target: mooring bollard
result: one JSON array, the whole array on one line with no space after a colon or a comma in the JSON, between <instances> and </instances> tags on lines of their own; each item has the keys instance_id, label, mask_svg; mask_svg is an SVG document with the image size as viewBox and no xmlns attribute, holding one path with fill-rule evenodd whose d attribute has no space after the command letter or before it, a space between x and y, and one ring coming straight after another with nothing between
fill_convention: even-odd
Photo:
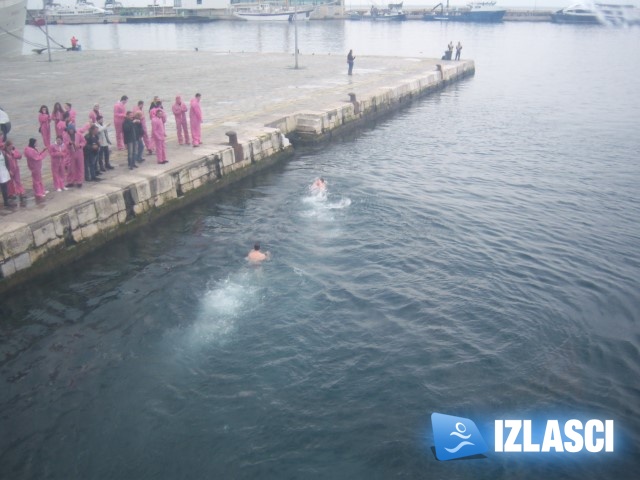
<instances>
[{"instance_id":1,"label":"mooring bollard","mask_svg":"<svg viewBox=\"0 0 640 480\"><path fill-rule=\"evenodd\" d=\"M354 106L354 112L355 114L359 114L360 112L360 108L359 104L356 99L356 94L354 93L348 93L350 100L350 101Z\"/></svg>"},{"instance_id":2,"label":"mooring bollard","mask_svg":"<svg viewBox=\"0 0 640 480\"><path fill-rule=\"evenodd\" d=\"M231 145L234 151L235 161L236 162L242 161L244 159L243 146L238 143L237 134L235 131L229 131L224 134L228 137L229 141L229 145Z\"/></svg>"},{"instance_id":3,"label":"mooring bollard","mask_svg":"<svg viewBox=\"0 0 640 480\"><path fill-rule=\"evenodd\" d=\"M238 134L234 131L229 131L224 134L227 136L228 136L229 144L233 146L238 144L237 135Z\"/></svg>"}]
</instances>

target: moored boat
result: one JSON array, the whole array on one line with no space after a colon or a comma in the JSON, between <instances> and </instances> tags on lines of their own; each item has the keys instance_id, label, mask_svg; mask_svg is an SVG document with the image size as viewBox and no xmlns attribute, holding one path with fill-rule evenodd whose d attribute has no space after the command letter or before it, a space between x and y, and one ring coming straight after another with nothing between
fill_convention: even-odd
<instances>
[{"instance_id":1,"label":"moored boat","mask_svg":"<svg viewBox=\"0 0 640 480\"><path fill-rule=\"evenodd\" d=\"M640 25L640 10L633 5L628 4L624 5L618 4L604 4L597 3L593 4L575 4L560 10L552 14L551 18L554 23L573 24L593 24L616 26Z\"/></svg>"},{"instance_id":2,"label":"moored boat","mask_svg":"<svg viewBox=\"0 0 640 480\"><path fill-rule=\"evenodd\" d=\"M315 7L304 5L294 8L288 6L269 3L260 3L256 5L236 5L233 11L234 16L244 20L253 21L281 21L308 20Z\"/></svg>"},{"instance_id":3,"label":"moored boat","mask_svg":"<svg viewBox=\"0 0 640 480\"><path fill-rule=\"evenodd\" d=\"M23 33L26 15L26 0L0 0L0 57L5 57L17 55L21 54L23 43Z\"/></svg>"},{"instance_id":4,"label":"moored boat","mask_svg":"<svg viewBox=\"0 0 640 480\"><path fill-rule=\"evenodd\" d=\"M396 4L388 4L388 9L379 9L376 7L372 7L370 13L370 18L375 21L402 21L406 19L406 14L402 11L403 2Z\"/></svg>"}]
</instances>

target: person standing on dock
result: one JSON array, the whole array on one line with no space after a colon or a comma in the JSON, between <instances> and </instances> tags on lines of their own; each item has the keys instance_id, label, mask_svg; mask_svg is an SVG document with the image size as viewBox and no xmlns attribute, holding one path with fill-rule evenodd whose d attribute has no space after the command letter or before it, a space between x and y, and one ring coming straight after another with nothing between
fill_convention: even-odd
<instances>
[{"instance_id":1,"label":"person standing on dock","mask_svg":"<svg viewBox=\"0 0 640 480\"><path fill-rule=\"evenodd\" d=\"M152 110L152 135L156 149L157 164L164 164L168 163L166 158L165 143L165 130L163 118L164 117L164 113L162 109L157 108L157 109Z\"/></svg>"},{"instance_id":2,"label":"person standing on dock","mask_svg":"<svg viewBox=\"0 0 640 480\"><path fill-rule=\"evenodd\" d=\"M175 117L177 131L178 141L180 145L184 144L189 145L190 141L188 130L187 113L188 109L187 105L183 103L180 96L176 96L176 101L172 107L172 110Z\"/></svg>"},{"instance_id":3,"label":"person standing on dock","mask_svg":"<svg viewBox=\"0 0 640 480\"><path fill-rule=\"evenodd\" d=\"M67 187L75 186L81 188L83 184L84 176L84 159L83 148L86 142L84 136L78 133L73 123L69 123L64 136L64 142L67 148L69 168L67 175Z\"/></svg>"},{"instance_id":4,"label":"person standing on dock","mask_svg":"<svg viewBox=\"0 0 640 480\"><path fill-rule=\"evenodd\" d=\"M102 117L102 115L99 109L99 104L95 104L92 109L89 113L89 118L92 124L96 124L97 123L97 119L98 117Z\"/></svg>"},{"instance_id":5,"label":"person standing on dock","mask_svg":"<svg viewBox=\"0 0 640 480\"><path fill-rule=\"evenodd\" d=\"M51 160L51 170L53 178L53 184L55 189L59 192L67 189L64 182L65 174L65 163L68 153L67 149L63 141L63 136L57 136L55 143L51 144L48 148Z\"/></svg>"},{"instance_id":6,"label":"person standing on dock","mask_svg":"<svg viewBox=\"0 0 640 480\"><path fill-rule=\"evenodd\" d=\"M100 145L98 157L98 166L102 172L113 169L115 168L110 164L110 151L109 146L111 143L108 134L108 128L110 124L104 125L103 122L103 117L99 116L96 123L94 124L98 130L99 141Z\"/></svg>"},{"instance_id":7,"label":"person standing on dock","mask_svg":"<svg viewBox=\"0 0 640 480\"><path fill-rule=\"evenodd\" d=\"M22 158L22 154L16 149L11 140L6 140L4 148L4 154L6 161L6 165L9 171L11 178L11 180L8 185L8 192L9 196L14 198L19 195L21 206L26 206L26 193L21 181L21 176L20 167L17 161Z\"/></svg>"},{"instance_id":8,"label":"person standing on dock","mask_svg":"<svg viewBox=\"0 0 640 480\"><path fill-rule=\"evenodd\" d=\"M190 104L189 117L191 125L191 131L192 141L193 147L198 147L201 143L201 135L202 113L200 106L201 93L196 93L195 97L191 100Z\"/></svg>"},{"instance_id":9,"label":"person standing on dock","mask_svg":"<svg viewBox=\"0 0 640 480\"><path fill-rule=\"evenodd\" d=\"M149 134L148 135L148 130L146 124L146 118L143 111L144 104L144 100L139 100L136 107L133 108L133 113L142 112L141 123L143 131L143 142L146 148L148 154L153 154L154 147L153 145L153 141Z\"/></svg>"},{"instance_id":10,"label":"person standing on dock","mask_svg":"<svg viewBox=\"0 0 640 480\"><path fill-rule=\"evenodd\" d=\"M125 94L119 99L121 100L114 105L114 126L116 133L116 141L118 150L125 150L125 142L122 129L125 118L127 113L126 109L126 105L128 98Z\"/></svg>"},{"instance_id":11,"label":"person standing on dock","mask_svg":"<svg viewBox=\"0 0 640 480\"><path fill-rule=\"evenodd\" d=\"M347 55L348 71L348 75L352 75L353 65L354 67L354 61L356 57L353 54L352 48Z\"/></svg>"},{"instance_id":12,"label":"person standing on dock","mask_svg":"<svg viewBox=\"0 0 640 480\"><path fill-rule=\"evenodd\" d=\"M41 151L36 150L36 146L37 140L34 138L29 138L29 146L24 149L24 155L27 161L28 168L31 172L32 178L33 189L36 201L40 201L44 199L46 194L50 192L45 190L42 180L42 161L49 153L46 147Z\"/></svg>"},{"instance_id":13,"label":"person standing on dock","mask_svg":"<svg viewBox=\"0 0 640 480\"><path fill-rule=\"evenodd\" d=\"M462 47L460 40L456 46L456 51L455 60L458 61L460 60L460 56L462 48Z\"/></svg>"},{"instance_id":14,"label":"person standing on dock","mask_svg":"<svg viewBox=\"0 0 640 480\"><path fill-rule=\"evenodd\" d=\"M47 147L50 145L51 137L51 117L48 108L45 104L40 107L38 120L39 122L39 131L42 136L44 145Z\"/></svg>"},{"instance_id":15,"label":"person standing on dock","mask_svg":"<svg viewBox=\"0 0 640 480\"><path fill-rule=\"evenodd\" d=\"M76 118L76 111L72 108L72 104L70 103L65 103L65 112L68 116L68 122L71 122L75 124Z\"/></svg>"},{"instance_id":16,"label":"person standing on dock","mask_svg":"<svg viewBox=\"0 0 640 480\"><path fill-rule=\"evenodd\" d=\"M135 160L135 153L136 146L135 129L133 121L133 114L131 111L127 111L121 129L123 133L123 140L126 146L127 150L127 157L129 170L132 170L137 167Z\"/></svg>"}]
</instances>

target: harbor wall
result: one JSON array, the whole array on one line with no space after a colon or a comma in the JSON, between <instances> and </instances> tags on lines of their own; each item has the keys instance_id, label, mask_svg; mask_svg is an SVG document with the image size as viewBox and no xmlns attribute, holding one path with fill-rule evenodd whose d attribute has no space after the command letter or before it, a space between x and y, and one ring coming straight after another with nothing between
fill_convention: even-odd
<instances>
[{"instance_id":1,"label":"harbor wall","mask_svg":"<svg viewBox=\"0 0 640 480\"><path fill-rule=\"evenodd\" d=\"M167 213L176 210L225 186L292 155L294 146L323 142L401 108L418 98L475 73L475 65L471 60L460 62L441 62L433 69L370 92L353 92L347 98L321 109L296 111L267 123L259 133L238 142L236 132L227 132L229 143L208 154L160 172L136 172L128 185L118 187L107 193L98 193L36 221L28 223L6 222L0 233L0 293L66 263L75 260L111 240Z\"/></svg>"}]
</instances>

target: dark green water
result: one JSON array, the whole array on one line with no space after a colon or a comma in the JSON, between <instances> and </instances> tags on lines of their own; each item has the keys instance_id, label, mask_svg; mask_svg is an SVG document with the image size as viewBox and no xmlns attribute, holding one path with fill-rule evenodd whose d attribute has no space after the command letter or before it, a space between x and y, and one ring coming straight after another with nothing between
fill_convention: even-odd
<instances>
[{"instance_id":1,"label":"dark green water","mask_svg":"<svg viewBox=\"0 0 640 480\"><path fill-rule=\"evenodd\" d=\"M414 55L420 27L435 43L461 38L476 61L477 76L420 102L355 137L297 157L96 253L92 257L2 300L0 335L0 477L5 478L536 478L635 478L639 466L640 227L638 141L640 57L625 54L621 47L637 41L640 30L613 30L536 25L430 27L412 22L399 26L383 26L356 50ZM432 454L431 412L470 417L487 433L497 418L588 418L615 419L616 451L605 454L510 455L488 452L485 459L439 463ZM320 39L333 27L337 37L354 39L377 26L306 26ZM256 239L274 258L260 267L248 266L243 258ZM329 181L327 198L311 195L307 186L320 175Z\"/></svg>"}]
</instances>

